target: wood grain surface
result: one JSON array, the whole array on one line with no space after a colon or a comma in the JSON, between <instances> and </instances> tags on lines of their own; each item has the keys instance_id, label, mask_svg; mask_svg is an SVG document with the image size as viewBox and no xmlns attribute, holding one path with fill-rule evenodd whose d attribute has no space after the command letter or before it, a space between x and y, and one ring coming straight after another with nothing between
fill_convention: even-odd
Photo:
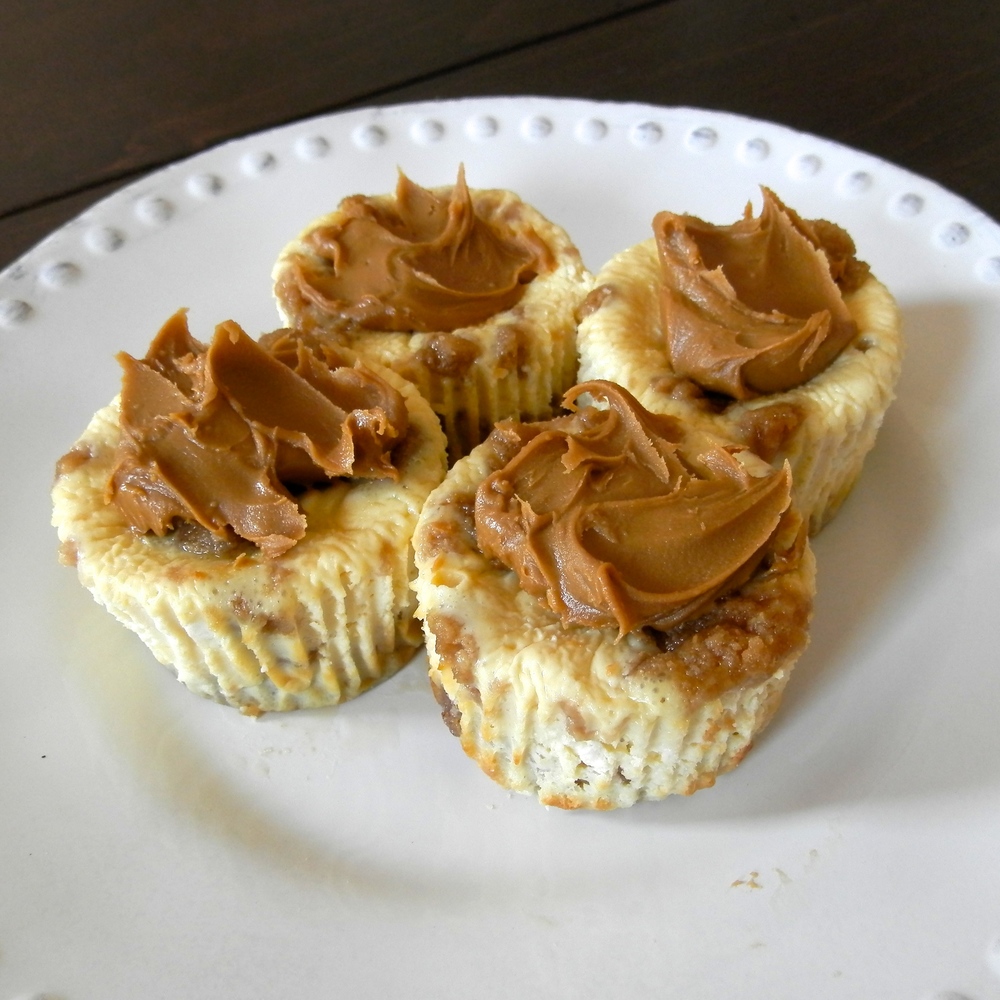
<instances>
[{"instance_id":1,"label":"wood grain surface","mask_svg":"<svg viewBox=\"0 0 1000 1000\"><path fill-rule=\"evenodd\" d=\"M931 177L998 217L1000 210L996 165L1000 158L1000 7L994 0L952 0L947 5L919 0L664 0L652 4L616 0L530 0L334 3L312 0L282 6L266 0L4 0L0 21L0 268L52 230L125 182L227 139L310 116L365 104L493 94L540 94L706 107L748 114L842 141Z\"/></svg>"}]
</instances>

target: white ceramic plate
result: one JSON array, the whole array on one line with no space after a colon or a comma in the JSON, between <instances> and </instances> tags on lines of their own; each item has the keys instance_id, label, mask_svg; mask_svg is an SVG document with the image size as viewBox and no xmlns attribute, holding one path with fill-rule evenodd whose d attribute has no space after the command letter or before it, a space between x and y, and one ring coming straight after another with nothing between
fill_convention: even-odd
<instances>
[{"instance_id":1,"label":"white ceramic plate","mask_svg":"<svg viewBox=\"0 0 1000 1000\"><path fill-rule=\"evenodd\" d=\"M939 186L864 154L778 126L707 111L536 99L495 99L365 110L305 122L237 141L178 164L119 192L42 243L0 277L0 415L3 421L0 559L0 1000L41 995L66 1000L313 997L790 998L1000 998L1000 634L995 606L1000 582L1000 408L1000 228ZM58 565L47 497L55 461L117 388L116 350L141 353L164 318L184 304L198 336L230 316L256 334L278 325L268 286L271 263L286 240L349 193L391 190L398 164L423 185L449 184L462 160L471 185L512 187L573 233L590 267L646 236L652 214L664 206L730 222L764 182L804 215L839 221L902 304L909 348L899 392L857 491L816 544L821 580L814 632L777 720L740 768L698 795L601 815L560 813L499 789L466 759L440 720L418 661L390 682L341 709L250 719L189 694Z\"/></svg>"}]
</instances>

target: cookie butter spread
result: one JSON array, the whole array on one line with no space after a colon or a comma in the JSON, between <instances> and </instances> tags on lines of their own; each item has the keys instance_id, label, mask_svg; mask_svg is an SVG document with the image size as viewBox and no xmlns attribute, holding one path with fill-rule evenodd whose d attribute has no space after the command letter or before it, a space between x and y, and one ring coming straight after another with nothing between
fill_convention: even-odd
<instances>
[{"instance_id":1,"label":"cookie butter spread","mask_svg":"<svg viewBox=\"0 0 1000 1000\"><path fill-rule=\"evenodd\" d=\"M842 295L860 286L869 270L855 258L853 240L839 227L824 220L803 220L764 187L762 213L754 218L749 204L742 219L729 226L715 226L692 216L660 212L653 221L662 274L661 316L673 370L708 390L741 400L792 389L824 371L858 332Z\"/></svg>"},{"instance_id":2,"label":"cookie butter spread","mask_svg":"<svg viewBox=\"0 0 1000 1000\"><path fill-rule=\"evenodd\" d=\"M225 542L235 536L256 544L267 556L279 556L305 535L306 521L290 490L327 483L338 476L397 478L390 451L407 434L408 418L402 395L373 372L353 365L346 355L283 330L255 342L233 321L221 323L207 348L191 336L183 309L165 323L141 361L122 352L118 357L124 371L120 401L120 444L106 494L137 532L165 535L179 524L195 524Z\"/></svg>"},{"instance_id":3,"label":"cookie butter spread","mask_svg":"<svg viewBox=\"0 0 1000 1000\"><path fill-rule=\"evenodd\" d=\"M663 632L699 615L717 598L741 586L758 568L791 500L788 468L752 475L731 448L689 432L675 418L651 414L620 386L597 380L576 386L563 401L574 414L539 424L503 423L492 434L509 461L480 485L475 500L475 531L481 551L516 571L525 590L544 600L566 625L617 626L621 634L648 626ZM576 408L576 401L586 392L608 405Z\"/></svg>"},{"instance_id":4,"label":"cookie butter spread","mask_svg":"<svg viewBox=\"0 0 1000 1000\"><path fill-rule=\"evenodd\" d=\"M480 323L518 303L528 282L555 266L545 242L528 226L513 226L509 220L488 212L488 192L472 195L460 168L455 186L435 192L419 186L400 173L394 198L355 196L345 199L328 221L303 235L304 253L297 256L279 279L274 292L290 314L303 318L304 325L319 321L309 315L319 312L326 327L339 323L375 331L446 332Z\"/></svg>"}]
</instances>

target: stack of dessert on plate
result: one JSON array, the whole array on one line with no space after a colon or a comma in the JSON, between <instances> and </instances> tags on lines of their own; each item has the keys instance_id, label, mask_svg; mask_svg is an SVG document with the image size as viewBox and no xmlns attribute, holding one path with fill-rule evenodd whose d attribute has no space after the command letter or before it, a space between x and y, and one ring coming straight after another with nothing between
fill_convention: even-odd
<instances>
[{"instance_id":1,"label":"stack of dessert on plate","mask_svg":"<svg viewBox=\"0 0 1000 1000\"><path fill-rule=\"evenodd\" d=\"M93 593L193 690L251 713L337 704L396 672L426 640L432 689L464 751L500 784L560 807L606 809L705 787L740 760L772 715L807 639L816 581L809 538L831 518L857 478L893 393L902 355L894 300L855 255L851 238L831 222L803 220L765 189L762 211L724 227L663 211L653 221L654 237L616 255L593 279L567 234L509 191L468 189L461 169L454 186L427 190L401 175L395 195L349 197L287 245L274 265L273 288L284 327L254 341L231 320L219 325L209 345L192 338L182 311L167 321L142 360L122 354L123 389L60 462L53 497L63 556Z\"/></svg>"}]
</instances>

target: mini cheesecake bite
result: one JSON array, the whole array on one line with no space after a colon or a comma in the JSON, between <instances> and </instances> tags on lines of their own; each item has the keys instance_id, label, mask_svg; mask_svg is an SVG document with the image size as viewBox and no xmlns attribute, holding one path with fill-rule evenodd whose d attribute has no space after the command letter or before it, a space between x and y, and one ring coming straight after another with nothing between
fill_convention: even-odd
<instances>
[{"instance_id":1,"label":"mini cheesecake bite","mask_svg":"<svg viewBox=\"0 0 1000 1000\"><path fill-rule=\"evenodd\" d=\"M64 561L75 566L83 585L191 689L249 713L331 705L355 696L407 663L421 643L410 584L414 573L410 540L420 507L445 470L445 443L437 421L423 397L395 374L359 362L351 352L282 329L255 342L232 320L219 325L208 346L191 337L183 310L166 322L142 359L119 355L124 374L120 396L96 414L81 438L58 464L52 506Z\"/></svg>"},{"instance_id":2,"label":"mini cheesecake bite","mask_svg":"<svg viewBox=\"0 0 1000 1000\"><path fill-rule=\"evenodd\" d=\"M329 337L414 382L442 421L453 459L466 453L486 436L496 421L508 417L540 419L551 415L562 394L575 380L577 310L591 287L591 278L567 234L510 191L468 189L462 168L453 186L425 190L401 173L394 194L346 197L335 211L313 222L281 252L273 271L274 293L281 319L291 327Z\"/></svg>"},{"instance_id":3,"label":"mini cheesecake bite","mask_svg":"<svg viewBox=\"0 0 1000 1000\"><path fill-rule=\"evenodd\" d=\"M834 515L855 482L893 396L903 354L899 315L893 297L856 256L853 240L842 228L824 220L804 220L766 188L758 217L749 205L743 218L730 225L714 225L692 216L661 212L653 220L654 237L614 256L599 272L579 330L580 378L608 378L623 385L653 411L674 414L723 438L747 446L776 467L787 461L792 469L796 501L815 534Z\"/></svg>"},{"instance_id":4,"label":"mini cheesecake bite","mask_svg":"<svg viewBox=\"0 0 1000 1000\"><path fill-rule=\"evenodd\" d=\"M565 398L571 414L537 423L503 422L473 453L456 464L429 498L414 536L419 607L427 642L431 684L446 722L468 755L498 783L559 807L608 809L704 788L737 764L774 713L794 664L807 643L814 591L814 566L803 520L792 502L789 470L773 468L749 451L684 426L676 417L649 412L621 387L596 380L576 387Z\"/></svg>"}]
</instances>

